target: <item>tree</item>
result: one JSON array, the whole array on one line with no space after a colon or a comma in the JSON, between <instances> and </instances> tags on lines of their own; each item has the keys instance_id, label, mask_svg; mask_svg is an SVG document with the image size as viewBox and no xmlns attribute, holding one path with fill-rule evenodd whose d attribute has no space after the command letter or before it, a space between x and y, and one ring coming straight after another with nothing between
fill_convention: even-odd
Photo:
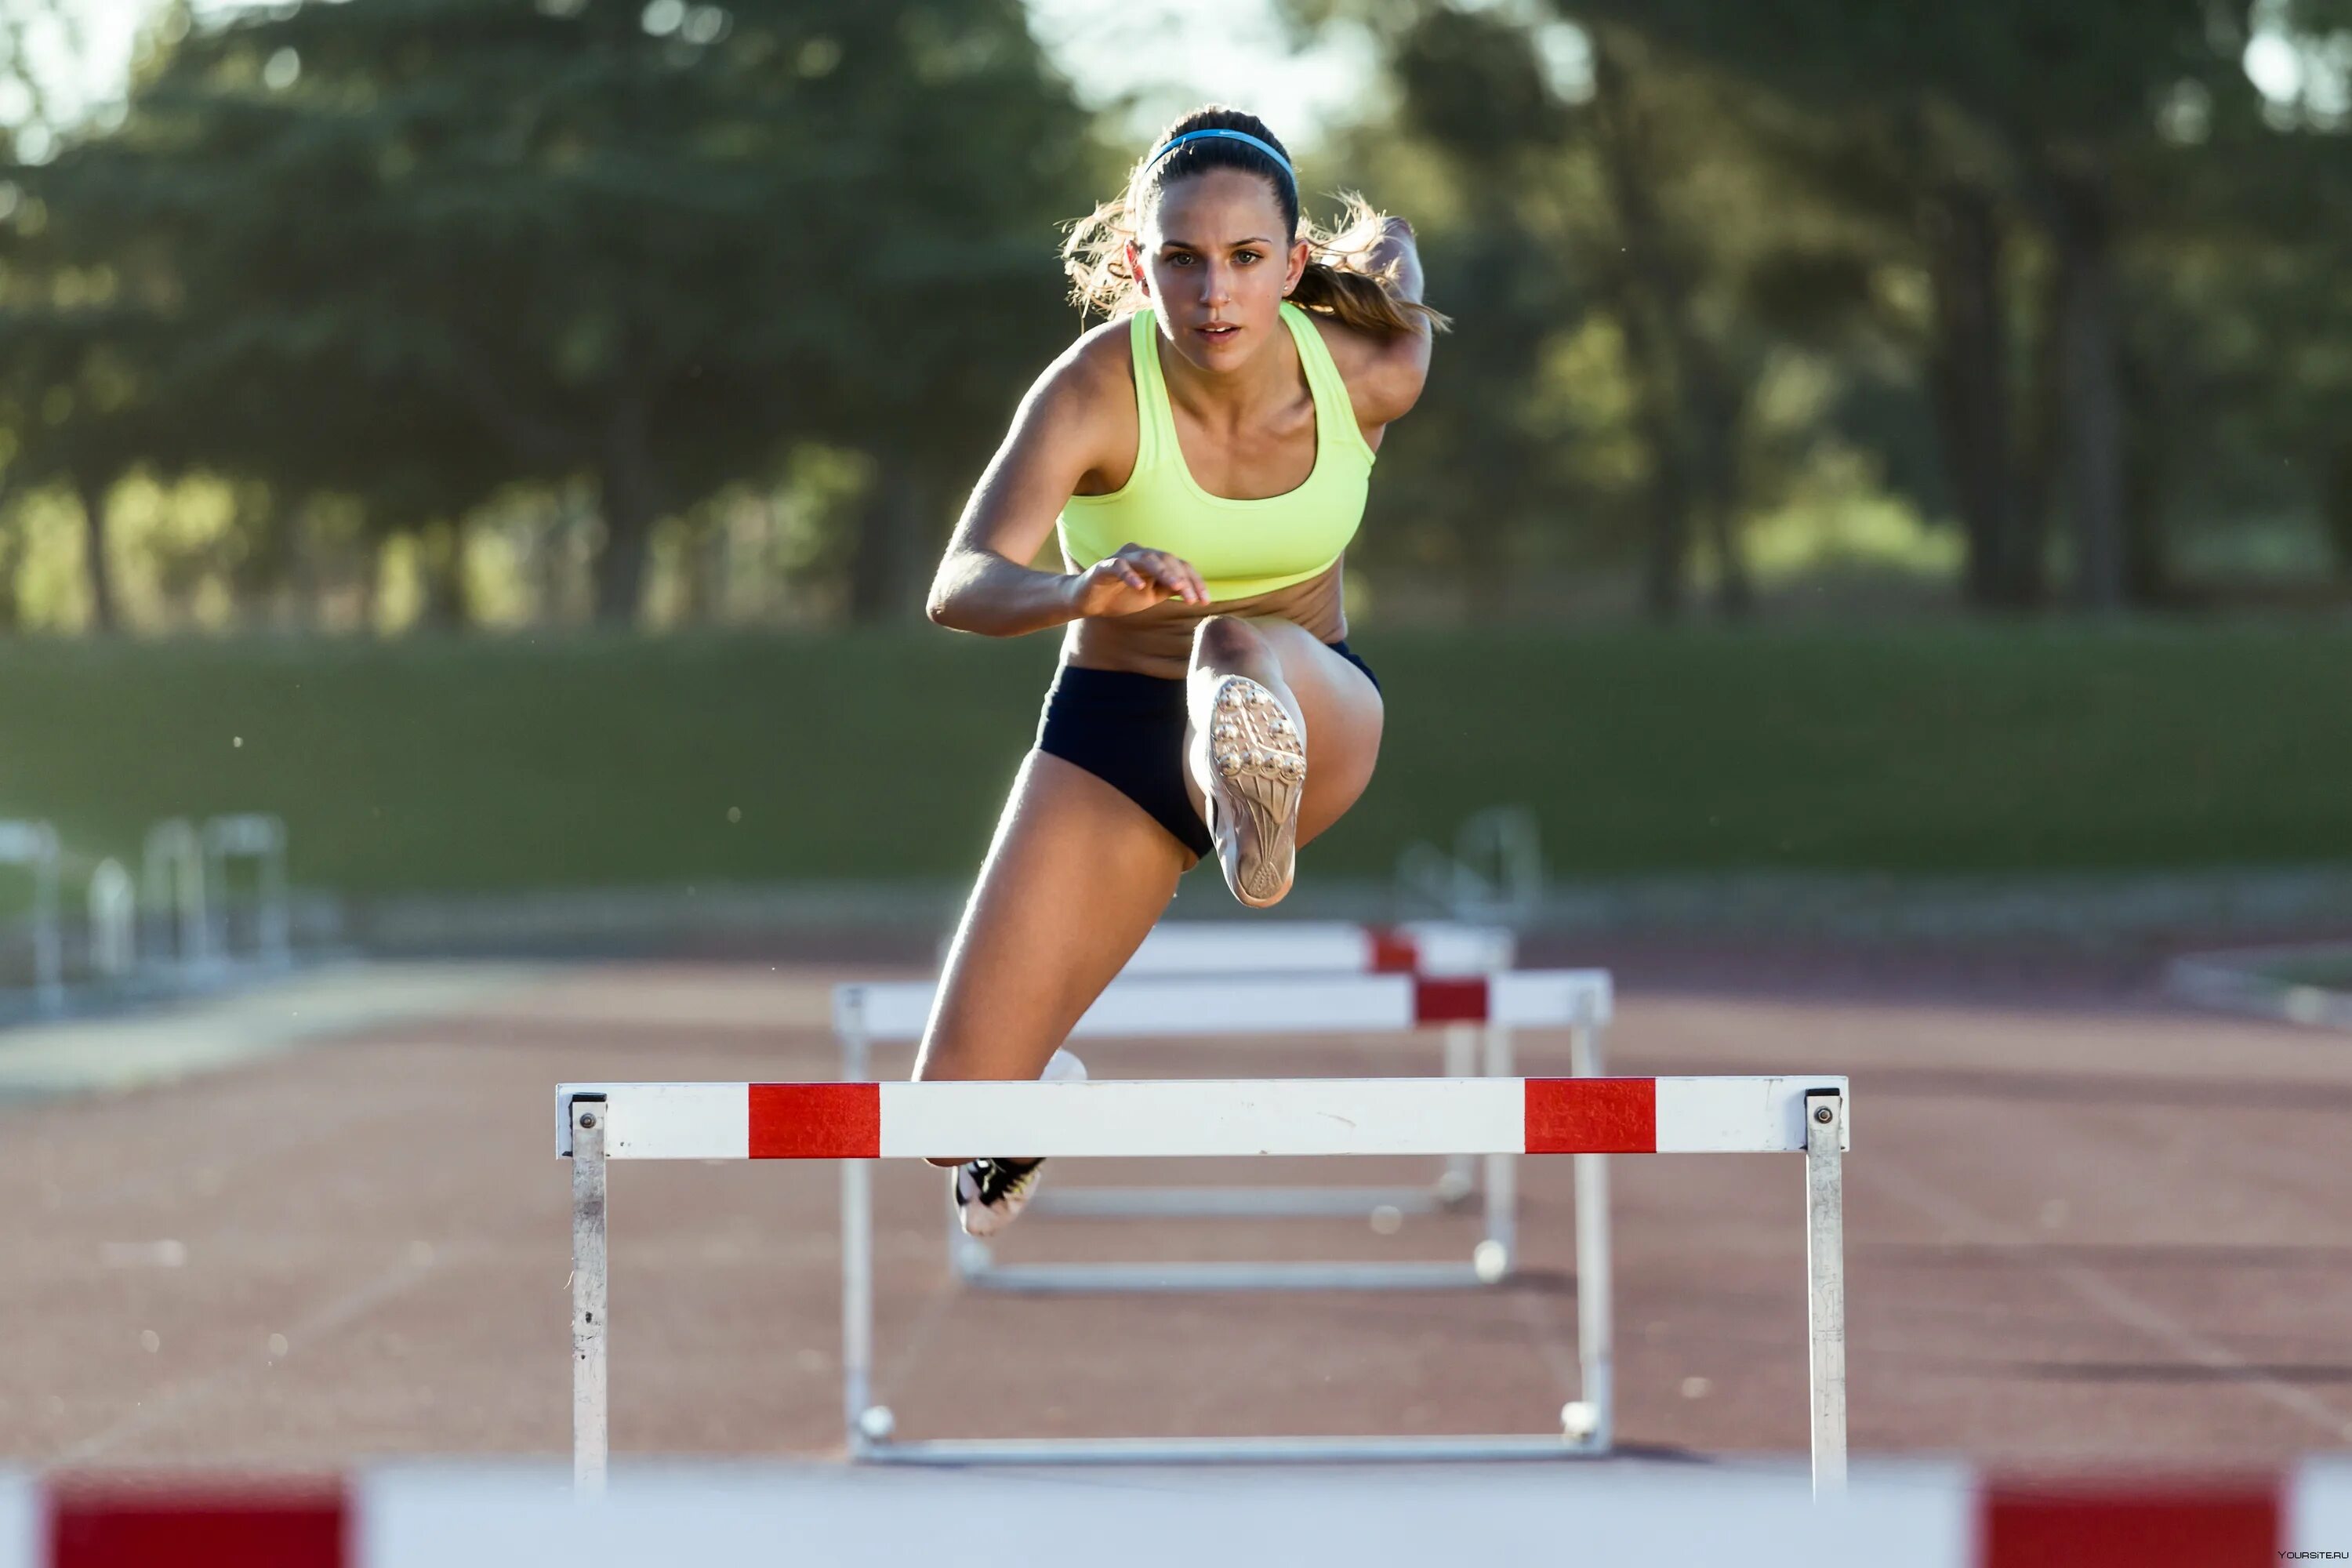
<instances>
[{"instance_id":1,"label":"tree","mask_svg":"<svg viewBox=\"0 0 2352 1568\"><path fill-rule=\"evenodd\" d=\"M2196 0L2093 0L2054 7L2032 0L1920 10L1832 0L1754 8L1727 0L1588 0L1570 8L1580 17L1603 16L1747 76L1852 127L1854 140L1877 144L1854 162L1879 162L1913 202L1935 298L1931 377L1953 494L1970 532L1970 595L1983 604L2030 602L2039 575L2038 495L2013 436L2014 310L2008 301L2010 215L2024 214L2049 247L2041 398L2057 416L2078 602L2100 609L2121 604L2126 588L2124 334L2117 276L2119 248L2175 154L2157 134L2157 110L2168 95L2193 89L2224 114L2239 113L2250 95L2236 57L2246 37L2246 20ZM1890 182L1875 179L1856 188L1877 194Z\"/></svg>"},{"instance_id":2,"label":"tree","mask_svg":"<svg viewBox=\"0 0 2352 1568\"><path fill-rule=\"evenodd\" d=\"M357 0L237 16L189 37L139 89L125 124L31 174L27 188L100 258L139 244L162 247L166 285L151 303L167 345L151 386L160 426L187 418L201 457L287 489L359 493L379 519L442 524L504 483L593 476L605 533L593 565L600 616L625 622L638 611L654 523L732 480L772 467L792 437L898 433L897 454L944 446L929 421L969 419L974 385L1015 384L1004 354L1053 338L1049 217L1071 208L1086 123L1040 58L1013 2L742 0L728 7L661 0ZM1005 308L1015 258L1038 278L1027 310Z\"/></svg>"}]
</instances>

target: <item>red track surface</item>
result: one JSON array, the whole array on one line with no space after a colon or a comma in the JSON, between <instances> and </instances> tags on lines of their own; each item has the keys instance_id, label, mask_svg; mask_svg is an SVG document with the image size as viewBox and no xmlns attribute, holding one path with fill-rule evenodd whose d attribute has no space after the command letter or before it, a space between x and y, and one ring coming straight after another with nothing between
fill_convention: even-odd
<instances>
[{"instance_id":1,"label":"red track surface","mask_svg":"<svg viewBox=\"0 0 2352 1568\"><path fill-rule=\"evenodd\" d=\"M384 1453L562 1452L568 1441L568 1176L551 1147L558 1079L819 1078L835 1071L823 973L751 963L589 968L465 1016L333 1044L159 1091L0 1111L1 1461L326 1468ZM1701 993L1629 985L1609 1064L1622 1073L1836 1071L1853 1076L1856 1127L1848 1173L1852 1426L1855 1452L1958 1451L2008 1466L2130 1462L2242 1467L2345 1443L2352 1415L2352 1166L2340 1152L2352 1096L2352 1041L2042 986L2021 1001L1914 1002L1878 985L1865 1002L1758 981ZM1569 1163L1527 1161L1524 1280L1488 1293L1023 1300L960 1295L944 1282L936 1173L893 1163L880 1173L881 1394L914 1436L1547 1430L1574 1384ZM617 1452L760 1455L838 1451L835 1180L825 1165L622 1165L613 1187L614 1440ZM1806 1429L1801 1163L1784 1156L1640 1156L1614 1162L1621 1441L1703 1452L1801 1450ZM1475 1236L1468 1220L1412 1218L1389 1237L1358 1223L1094 1223L1039 1218L1012 1232L1003 1257L1463 1257ZM1380 1043L1235 1042L1088 1052L1097 1077L1430 1071L1437 1053ZM1565 1071L1564 1039L1522 1037L1521 1071ZM1141 1180L1146 1167L1106 1162L1091 1178Z\"/></svg>"}]
</instances>

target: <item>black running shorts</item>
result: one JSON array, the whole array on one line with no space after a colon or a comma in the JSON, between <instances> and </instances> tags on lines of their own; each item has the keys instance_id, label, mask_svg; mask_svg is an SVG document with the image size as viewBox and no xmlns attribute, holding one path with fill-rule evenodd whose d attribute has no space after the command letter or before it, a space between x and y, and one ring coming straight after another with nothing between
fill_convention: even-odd
<instances>
[{"instance_id":1,"label":"black running shorts","mask_svg":"<svg viewBox=\"0 0 2352 1568\"><path fill-rule=\"evenodd\" d=\"M1043 706L1035 749L1076 765L1117 788L1153 817L1197 858L1206 858L1213 848L1205 826L1190 801L1184 781L1185 681L1123 672L1062 667ZM1380 686L1372 669L1342 641L1327 645Z\"/></svg>"}]
</instances>

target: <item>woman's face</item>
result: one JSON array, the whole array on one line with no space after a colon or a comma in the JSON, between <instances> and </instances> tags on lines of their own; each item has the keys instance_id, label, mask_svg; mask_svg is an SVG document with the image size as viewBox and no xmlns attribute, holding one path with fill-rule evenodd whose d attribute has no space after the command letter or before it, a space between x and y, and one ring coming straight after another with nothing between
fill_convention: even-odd
<instances>
[{"instance_id":1,"label":"woman's face","mask_svg":"<svg viewBox=\"0 0 2352 1568\"><path fill-rule=\"evenodd\" d=\"M1302 274L1310 252L1304 240L1293 242L1268 180L1240 170L1217 168L1175 181L1161 190L1147 212L1139 244L1130 243L1129 261L1159 314L1163 333L1189 361L1207 371L1230 371L1249 360L1280 330L1279 304Z\"/></svg>"}]
</instances>

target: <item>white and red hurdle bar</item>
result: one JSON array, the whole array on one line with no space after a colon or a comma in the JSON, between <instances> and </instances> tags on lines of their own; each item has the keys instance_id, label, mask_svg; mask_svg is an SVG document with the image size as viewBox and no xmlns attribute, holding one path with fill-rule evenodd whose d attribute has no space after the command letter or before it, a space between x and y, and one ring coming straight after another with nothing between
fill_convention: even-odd
<instances>
[{"instance_id":1,"label":"white and red hurdle bar","mask_svg":"<svg viewBox=\"0 0 2352 1568\"><path fill-rule=\"evenodd\" d=\"M573 1159L574 1478L583 1489L601 1489L608 1456L607 1162L612 1159L840 1159L853 1171L874 1158L958 1158L979 1147L1016 1148L1047 1157L1217 1157L1481 1153L1802 1152L1806 1158L1811 1449L1816 1489L1842 1488L1846 1468L1842 1158L1849 1142L1848 1082L1842 1076L1627 1079L1341 1079L1151 1082L691 1083L572 1084L559 1087L560 1152ZM950 1464L1486 1459L1591 1457L1575 1436L897 1441L889 1412L867 1402L871 1342L845 1342L849 1453L858 1459ZM845 1251L845 1325L870 1325L871 1259Z\"/></svg>"},{"instance_id":2,"label":"white and red hurdle bar","mask_svg":"<svg viewBox=\"0 0 2352 1568\"><path fill-rule=\"evenodd\" d=\"M0 1568L513 1568L557 1561L570 1568L807 1563L829 1568L896 1568L929 1560L1041 1568L1286 1568L1330 1563L1373 1568L1451 1563L1734 1565L1738 1568L2277 1568L2283 1559L2340 1562L2352 1554L2352 1463L2323 1458L2263 1474L1986 1475L1967 1465L1929 1459L1861 1465L1842 1507L1815 1507L1800 1478L1771 1467L1657 1466L1530 1477L1524 1468L1416 1469L1403 1484L1329 1468L1272 1478L1162 1473L1149 1487L1103 1487L1082 1476L1034 1476L1016 1489L990 1475L850 1474L831 1467L664 1464L625 1471L598 1507L586 1510L541 1467L483 1458L377 1465L330 1479L195 1475L47 1477L0 1472Z\"/></svg>"}]
</instances>

